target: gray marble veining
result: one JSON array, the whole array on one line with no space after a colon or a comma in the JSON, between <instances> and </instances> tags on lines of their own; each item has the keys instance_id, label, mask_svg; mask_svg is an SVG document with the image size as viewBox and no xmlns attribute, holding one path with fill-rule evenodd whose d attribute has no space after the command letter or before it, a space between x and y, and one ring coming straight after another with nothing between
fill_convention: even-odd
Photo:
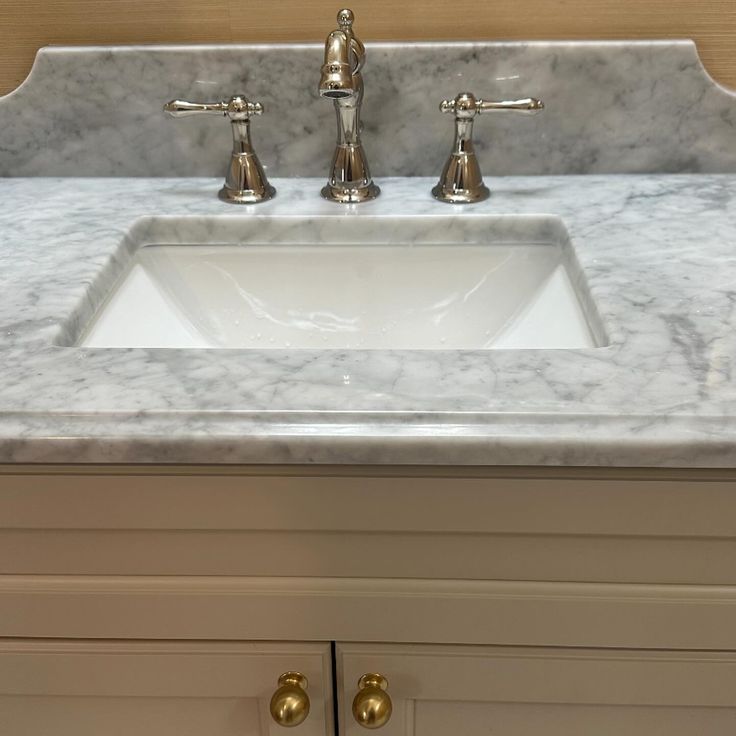
<instances>
[{"instance_id":1,"label":"gray marble veining","mask_svg":"<svg viewBox=\"0 0 736 736\"><path fill-rule=\"evenodd\" d=\"M487 177L494 194L488 202L466 209L439 204L428 195L434 178L380 179L384 194L380 199L348 210L319 199L321 180L276 179L278 198L254 207L233 208L215 199L219 178L0 179L0 339L0 462L395 463L734 467L736 463L736 313L736 175L641 176ZM457 225L480 214L551 215L561 218L608 339L606 347L573 350L389 351L83 349L59 345L99 304L104 295L99 275L107 272L109 284L129 259L131 228L138 227L137 242L166 218L186 218L189 237L206 237L214 222L237 239L238 225L277 218L309 217L317 227L327 218L349 222L399 214L432 218L462 213Z\"/></svg>"},{"instance_id":2,"label":"gray marble veining","mask_svg":"<svg viewBox=\"0 0 736 736\"><path fill-rule=\"evenodd\" d=\"M477 149L484 174L709 173L736 172L736 96L713 82L700 63L694 44L688 41L585 42L369 44L365 71L364 140L373 176L438 176L451 145L452 121L438 112L438 101L466 90L487 98L541 97L547 105L543 115L525 119L500 114L486 116L476 124ZM208 118L174 121L165 117L160 107L168 99L219 100L241 92L265 105L266 114L253 122L253 139L269 176L326 176L334 143L334 111L316 92L323 46L307 45L47 48L40 51L28 80L16 91L0 99L0 176L223 176L230 152L230 131L226 121Z\"/></svg>"}]
</instances>

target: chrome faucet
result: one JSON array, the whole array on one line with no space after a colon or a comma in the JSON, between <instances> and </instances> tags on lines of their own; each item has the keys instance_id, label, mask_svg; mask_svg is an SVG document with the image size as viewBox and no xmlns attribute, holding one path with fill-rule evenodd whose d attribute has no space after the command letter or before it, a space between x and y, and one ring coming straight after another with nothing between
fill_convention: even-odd
<instances>
[{"instance_id":1,"label":"chrome faucet","mask_svg":"<svg viewBox=\"0 0 736 736\"><path fill-rule=\"evenodd\" d=\"M321 191L322 196L328 200L343 203L355 203L373 199L379 195L381 189L372 182L360 137L361 128L360 113L363 96L363 83L361 70L365 62L365 47L352 31L354 15L350 9L342 9L337 14L338 29L331 32L326 39L324 63L322 67L319 88L320 96L333 99L337 118L337 142L328 183Z\"/></svg>"},{"instance_id":2,"label":"chrome faucet","mask_svg":"<svg viewBox=\"0 0 736 736\"><path fill-rule=\"evenodd\" d=\"M443 100L438 107L442 113L453 113L455 120L455 134L452 150L445 164L438 183L432 190L432 196L443 202L458 204L467 204L482 201L490 196L490 192L483 182L472 139L474 118L478 115L495 111L510 111L534 115L544 109L544 103L539 99L531 98L509 101L486 101L476 98L471 92L463 92L451 100Z\"/></svg>"},{"instance_id":3,"label":"chrome faucet","mask_svg":"<svg viewBox=\"0 0 736 736\"><path fill-rule=\"evenodd\" d=\"M268 200L275 196L275 189L269 183L263 168L251 144L250 131L250 120L252 116L259 116L264 112L261 103L249 101L244 95L235 95L228 100L211 103L197 103L180 100L173 100L164 104L164 111L173 117L181 117L204 114L223 116L230 120L233 138L233 146L225 183L218 196L225 202L239 204L252 204Z\"/></svg>"}]
</instances>

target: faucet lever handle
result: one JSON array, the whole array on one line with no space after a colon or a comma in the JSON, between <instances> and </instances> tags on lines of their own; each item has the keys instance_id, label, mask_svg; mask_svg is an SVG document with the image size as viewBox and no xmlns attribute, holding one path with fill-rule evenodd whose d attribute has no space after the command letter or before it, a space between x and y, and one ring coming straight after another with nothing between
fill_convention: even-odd
<instances>
[{"instance_id":1,"label":"faucet lever handle","mask_svg":"<svg viewBox=\"0 0 736 736\"><path fill-rule=\"evenodd\" d=\"M232 130L233 144L230 162L226 176L225 184L219 193L220 198L226 202L240 204L252 204L271 199L275 194L275 189L269 184L264 170L252 146L250 135L250 117L263 114L263 107L261 103L250 101L242 95L236 95L225 101L206 103L198 103L179 100L172 100L166 103L163 108L166 113L177 118L200 114L219 115L229 118Z\"/></svg>"},{"instance_id":2,"label":"faucet lever handle","mask_svg":"<svg viewBox=\"0 0 736 736\"><path fill-rule=\"evenodd\" d=\"M225 116L233 120L248 120L252 116L263 114L263 105L258 102L252 102L242 95L235 95L228 100L209 103L199 103L180 100L171 100L164 105L164 111L173 117L183 117L201 114L220 115Z\"/></svg>"},{"instance_id":3,"label":"faucet lever handle","mask_svg":"<svg viewBox=\"0 0 736 736\"><path fill-rule=\"evenodd\" d=\"M535 114L544 108L542 101L535 98L527 98L511 101L484 101L475 97L472 93L463 92L451 100L443 100L438 108L444 113L453 113L455 117L455 136L452 150L440 176L439 182L432 190L433 196L440 201L459 204L465 204L481 201L490 196L490 192L483 182L482 176L474 149L472 134L475 115L498 110L504 110Z\"/></svg>"},{"instance_id":4,"label":"faucet lever handle","mask_svg":"<svg viewBox=\"0 0 736 736\"><path fill-rule=\"evenodd\" d=\"M439 110L444 113L454 113L457 119L471 119L480 114L496 110L521 112L527 114L535 114L544 109L544 104L541 100L534 98L525 98L517 100L503 101L485 101L475 97L472 93L464 92L457 95L454 99L444 100L440 103Z\"/></svg>"},{"instance_id":5,"label":"faucet lever handle","mask_svg":"<svg viewBox=\"0 0 736 736\"><path fill-rule=\"evenodd\" d=\"M478 100L478 114L496 110L522 112L520 113L534 115L544 109L544 103L540 100L536 98L523 98L518 100L504 101L490 101Z\"/></svg>"}]
</instances>

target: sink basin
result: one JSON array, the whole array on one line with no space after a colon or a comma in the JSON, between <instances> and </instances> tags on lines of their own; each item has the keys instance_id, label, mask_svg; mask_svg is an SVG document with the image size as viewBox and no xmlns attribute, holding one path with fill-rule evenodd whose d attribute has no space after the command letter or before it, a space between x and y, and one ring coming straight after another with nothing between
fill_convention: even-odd
<instances>
[{"instance_id":1,"label":"sink basin","mask_svg":"<svg viewBox=\"0 0 736 736\"><path fill-rule=\"evenodd\" d=\"M155 219L139 222L128 237L116 262L117 273L104 275L110 286L99 285L93 292L103 292L101 303L71 344L99 348L185 348L473 350L507 348L591 348L603 344L603 331L579 272L566 230L558 217L504 216L395 218L337 216L299 220L294 218L264 220L235 218L178 220Z\"/></svg>"}]
</instances>

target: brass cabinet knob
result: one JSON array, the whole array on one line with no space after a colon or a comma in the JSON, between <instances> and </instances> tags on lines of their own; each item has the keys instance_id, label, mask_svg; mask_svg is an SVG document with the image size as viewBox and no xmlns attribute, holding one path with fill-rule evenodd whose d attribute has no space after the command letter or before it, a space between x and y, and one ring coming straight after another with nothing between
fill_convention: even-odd
<instances>
[{"instance_id":1,"label":"brass cabinet knob","mask_svg":"<svg viewBox=\"0 0 736 736\"><path fill-rule=\"evenodd\" d=\"M278 725L285 727L294 727L300 725L307 717L310 711L310 700L306 690L308 686L307 678L302 673L290 671L282 674L278 680L279 687L275 692L270 701L270 712L273 719Z\"/></svg>"},{"instance_id":2,"label":"brass cabinet knob","mask_svg":"<svg viewBox=\"0 0 736 736\"><path fill-rule=\"evenodd\" d=\"M353 701L352 708L353 715L356 721L360 726L370 729L382 728L390 719L392 712L392 700L386 691L388 684L387 679L378 673L367 673L362 676L358 683L359 690Z\"/></svg>"}]
</instances>

